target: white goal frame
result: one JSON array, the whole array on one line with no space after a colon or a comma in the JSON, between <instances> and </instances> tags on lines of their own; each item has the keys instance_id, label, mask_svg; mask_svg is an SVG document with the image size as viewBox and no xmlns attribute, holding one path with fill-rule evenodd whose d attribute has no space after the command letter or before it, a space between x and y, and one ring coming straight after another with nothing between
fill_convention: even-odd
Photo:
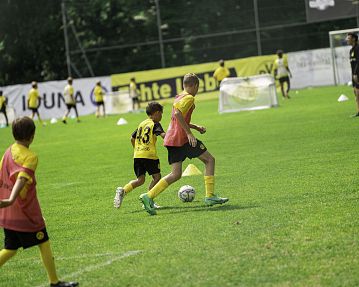
<instances>
[{"instance_id":1,"label":"white goal frame","mask_svg":"<svg viewBox=\"0 0 359 287\"><path fill-rule=\"evenodd\" d=\"M344 83L340 81L339 72L341 71L339 70L337 60L338 56L336 52L336 48L339 46L335 46L333 38L337 35L342 34L346 34L349 32L354 32L359 33L359 28L353 28L351 29L340 30L330 31L329 34L329 38L331 53L331 58L333 73L334 84L336 85L340 84L344 84ZM350 65L348 65L347 69L349 72L350 68ZM347 57L349 62L349 52ZM350 48L348 45L348 52Z\"/></svg>"},{"instance_id":2,"label":"white goal frame","mask_svg":"<svg viewBox=\"0 0 359 287\"><path fill-rule=\"evenodd\" d=\"M262 74L260 75L245 77L238 77L226 78L222 81L220 86L219 107L219 113L237 112L241 111L265 109L278 106L278 100L274 76L270 74Z\"/></svg>"},{"instance_id":3,"label":"white goal frame","mask_svg":"<svg viewBox=\"0 0 359 287\"><path fill-rule=\"evenodd\" d=\"M132 100L127 90L122 90L118 91L115 91L106 93L104 96L104 102L106 109L106 114L122 114L127 113L132 111Z\"/></svg>"}]
</instances>

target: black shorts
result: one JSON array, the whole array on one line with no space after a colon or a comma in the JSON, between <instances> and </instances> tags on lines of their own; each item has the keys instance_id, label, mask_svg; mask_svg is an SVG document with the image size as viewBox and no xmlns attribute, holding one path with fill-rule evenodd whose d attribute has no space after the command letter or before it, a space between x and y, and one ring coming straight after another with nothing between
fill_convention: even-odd
<instances>
[{"instance_id":1,"label":"black shorts","mask_svg":"<svg viewBox=\"0 0 359 287\"><path fill-rule=\"evenodd\" d=\"M5 239L4 240L4 248L7 249L12 250L16 250L20 248L21 247L23 247L23 249L29 248L40 244L49 240L48 234L47 233L46 228L43 229L37 232L23 232L15 231L7 229L4 228Z\"/></svg>"},{"instance_id":2,"label":"black shorts","mask_svg":"<svg viewBox=\"0 0 359 287\"><path fill-rule=\"evenodd\" d=\"M71 110L71 108L77 109L76 108L76 104L67 104L66 102L67 109L70 110Z\"/></svg>"},{"instance_id":3,"label":"black shorts","mask_svg":"<svg viewBox=\"0 0 359 287\"><path fill-rule=\"evenodd\" d=\"M6 108L4 104L0 109L0 113L2 113L6 114Z\"/></svg>"},{"instance_id":4,"label":"black shorts","mask_svg":"<svg viewBox=\"0 0 359 287\"><path fill-rule=\"evenodd\" d=\"M137 97L133 98L132 97L132 102L135 103L139 103L139 98Z\"/></svg>"},{"instance_id":5,"label":"black shorts","mask_svg":"<svg viewBox=\"0 0 359 287\"><path fill-rule=\"evenodd\" d=\"M28 107L28 109L35 113L38 113L38 108Z\"/></svg>"},{"instance_id":6,"label":"black shorts","mask_svg":"<svg viewBox=\"0 0 359 287\"><path fill-rule=\"evenodd\" d=\"M96 102L97 107L98 106L102 106L100 105L104 106L104 101L100 101Z\"/></svg>"},{"instance_id":7,"label":"black shorts","mask_svg":"<svg viewBox=\"0 0 359 287\"><path fill-rule=\"evenodd\" d=\"M182 146L178 147L170 146L166 146L166 147L168 151L168 160L169 164L175 163L178 162L183 162L186 158L190 158L190 159L198 157L206 151L207 149L203 143L199 140L197 138L197 145L194 147L190 146L188 142Z\"/></svg>"},{"instance_id":8,"label":"black shorts","mask_svg":"<svg viewBox=\"0 0 359 287\"><path fill-rule=\"evenodd\" d=\"M285 82L289 83L290 81L289 77L287 75L286 77L282 77L278 79L280 83L284 83Z\"/></svg>"},{"instance_id":9,"label":"black shorts","mask_svg":"<svg viewBox=\"0 0 359 287\"><path fill-rule=\"evenodd\" d=\"M134 171L137 177L141 176L146 174L146 172L150 175L160 173L160 163L159 159L156 160L152 159L138 158L134 158Z\"/></svg>"},{"instance_id":10,"label":"black shorts","mask_svg":"<svg viewBox=\"0 0 359 287\"><path fill-rule=\"evenodd\" d=\"M359 83L357 83L354 81L353 74L352 76L352 85L354 88L359 89ZM357 76L358 78L359 80L359 76Z\"/></svg>"}]
</instances>

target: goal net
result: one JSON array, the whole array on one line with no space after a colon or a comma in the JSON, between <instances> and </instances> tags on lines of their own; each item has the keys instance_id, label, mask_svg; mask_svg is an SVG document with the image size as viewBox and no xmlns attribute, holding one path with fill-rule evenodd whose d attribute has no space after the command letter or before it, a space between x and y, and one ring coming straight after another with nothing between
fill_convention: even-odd
<instances>
[{"instance_id":1,"label":"goal net","mask_svg":"<svg viewBox=\"0 0 359 287\"><path fill-rule=\"evenodd\" d=\"M115 92L110 92L105 94L104 98L104 102L106 107L106 113L109 114L121 114L126 113L132 111L132 100L129 95L129 91L113 91Z\"/></svg>"},{"instance_id":2,"label":"goal net","mask_svg":"<svg viewBox=\"0 0 359 287\"><path fill-rule=\"evenodd\" d=\"M264 75L259 75L248 77L227 78L222 81L220 86L219 109L220 113L263 109L278 106L278 101L276 91L275 81L272 75L268 74L262 74Z\"/></svg>"},{"instance_id":3,"label":"goal net","mask_svg":"<svg viewBox=\"0 0 359 287\"><path fill-rule=\"evenodd\" d=\"M331 53L331 57L333 70L334 81L335 85L342 84L346 84L352 80L351 75L351 71L349 59L349 52L351 48L346 41L347 33L350 32L359 33L359 28L355 28L351 29L332 31L329 32L329 37Z\"/></svg>"}]
</instances>

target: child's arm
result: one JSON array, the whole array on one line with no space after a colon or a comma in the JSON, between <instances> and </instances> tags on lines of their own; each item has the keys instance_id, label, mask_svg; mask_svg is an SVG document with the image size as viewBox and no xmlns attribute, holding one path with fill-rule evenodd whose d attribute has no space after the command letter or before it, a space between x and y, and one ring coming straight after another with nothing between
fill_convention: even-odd
<instances>
[{"instance_id":1,"label":"child's arm","mask_svg":"<svg viewBox=\"0 0 359 287\"><path fill-rule=\"evenodd\" d=\"M193 147L195 147L197 143L197 140L192 133L190 129L190 126L186 123L184 118L180 110L179 110L175 108L174 115L180 124L182 128L183 128L187 135L188 141L189 139L189 144Z\"/></svg>"},{"instance_id":2,"label":"child's arm","mask_svg":"<svg viewBox=\"0 0 359 287\"><path fill-rule=\"evenodd\" d=\"M137 129L132 133L131 138L131 143L134 149L135 146L135 144L137 133Z\"/></svg>"},{"instance_id":3,"label":"child's arm","mask_svg":"<svg viewBox=\"0 0 359 287\"><path fill-rule=\"evenodd\" d=\"M190 125L190 129L191 128L196 130L202 134L204 134L206 132L206 128L205 127L190 123L189 127Z\"/></svg>"},{"instance_id":4,"label":"child's arm","mask_svg":"<svg viewBox=\"0 0 359 287\"><path fill-rule=\"evenodd\" d=\"M16 181L14 186L13 187L9 198L0 200L0 208L3 208L12 205L22 189L23 189L28 179L24 177L18 177Z\"/></svg>"}]
</instances>

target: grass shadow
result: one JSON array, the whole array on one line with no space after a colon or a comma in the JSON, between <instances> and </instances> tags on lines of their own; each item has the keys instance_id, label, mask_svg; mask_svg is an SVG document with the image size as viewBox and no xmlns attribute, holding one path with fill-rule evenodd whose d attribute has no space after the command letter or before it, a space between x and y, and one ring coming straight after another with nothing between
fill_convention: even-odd
<instances>
[{"instance_id":1,"label":"grass shadow","mask_svg":"<svg viewBox=\"0 0 359 287\"><path fill-rule=\"evenodd\" d=\"M259 208L260 206L252 204L248 205L226 204L223 205L210 206L202 205L198 205L176 206L164 206L157 210L159 212L165 211L167 215L168 214L182 213L189 212L219 212L237 210ZM138 210L129 212L130 213L134 213L145 212L144 210Z\"/></svg>"}]
</instances>

